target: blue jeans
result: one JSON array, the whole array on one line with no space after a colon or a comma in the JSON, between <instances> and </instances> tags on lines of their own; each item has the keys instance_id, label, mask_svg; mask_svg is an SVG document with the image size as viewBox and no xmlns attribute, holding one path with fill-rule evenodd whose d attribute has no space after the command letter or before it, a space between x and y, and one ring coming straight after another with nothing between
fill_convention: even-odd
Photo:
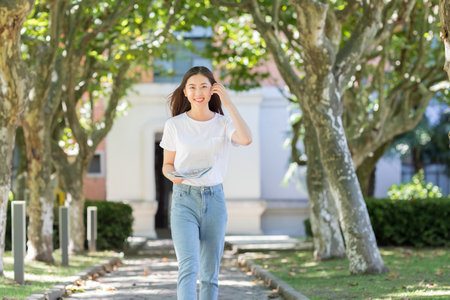
<instances>
[{"instance_id":1,"label":"blue jeans","mask_svg":"<svg viewBox=\"0 0 450 300\"><path fill-rule=\"evenodd\" d=\"M222 185L196 187L182 184L178 185L174 184L171 211L171 231L178 263L178 273L177 300L197 300L197 278L200 274L200 300L215 300L218 296L218 279L220 262L223 253L227 214Z\"/></svg>"}]
</instances>

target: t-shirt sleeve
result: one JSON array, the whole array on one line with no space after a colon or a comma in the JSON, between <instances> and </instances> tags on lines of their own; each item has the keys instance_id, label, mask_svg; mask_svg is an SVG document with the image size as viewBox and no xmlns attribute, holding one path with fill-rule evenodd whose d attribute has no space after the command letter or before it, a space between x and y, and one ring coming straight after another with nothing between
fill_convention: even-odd
<instances>
[{"instance_id":1,"label":"t-shirt sleeve","mask_svg":"<svg viewBox=\"0 0 450 300\"><path fill-rule=\"evenodd\" d=\"M160 143L160 147L166 150L171 151L176 151L176 142L175 144L176 136L176 132L173 123L170 119L168 120L167 120L165 124L162 138Z\"/></svg>"},{"instance_id":2,"label":"t-shirt sleeve","mask_svg":"<svg viewBox=\"0 0 450 300\"><path fill-rule=\"evenodd\" d=\"M227 140L232 143L233 146L239 146L239 144L232 142L232 136L236 130L233 122L231 118L227 116L226 119L226 130Z\"/></svg>"}]
</instances>

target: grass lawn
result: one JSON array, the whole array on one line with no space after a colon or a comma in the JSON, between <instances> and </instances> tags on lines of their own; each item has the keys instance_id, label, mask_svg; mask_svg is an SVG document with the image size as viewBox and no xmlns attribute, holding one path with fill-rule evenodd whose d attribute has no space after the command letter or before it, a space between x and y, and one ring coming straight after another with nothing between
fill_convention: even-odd
<instances>
[{"instance_id":1,"label":"grass lawn","mask_svg":"<svg viewBox=\"0 0 450 300\"><path fill-rule=\"evenodd\" d=\"M55 265L49 265L42 262L25 262L25 285L17 284L14 280L14 263L12 255L10 251L4 253L4 263L5 277L0 277L0 300L4 296L14 298L23 299L32 294L45 291L51 288L56 284L65 281L65 277L73 276L87 268L101 262L103 260L118 255L110 251L91 253L87 253L83 255L69 255L69 266L61 266L61 258L60 251L58 250L53 253L55 261Z\"/></svg>"},{"instance_id":2,"label":"grass lawn","mask_svg":"<svg viewBox=\"0 0 450 300\"><path fill-rule=\"evenodd\" d=\"M380 251L385 265L390 269L390 273L378 275L349 276L348 263L347 259L337 259L320 262L313 261L312 252L277 252L254 254L252 261L262 266L276 276L285 281L310 299L450 299L450 249L446 248L419 249L418 248L381 248Z\"/></svg>"}]
</instances>

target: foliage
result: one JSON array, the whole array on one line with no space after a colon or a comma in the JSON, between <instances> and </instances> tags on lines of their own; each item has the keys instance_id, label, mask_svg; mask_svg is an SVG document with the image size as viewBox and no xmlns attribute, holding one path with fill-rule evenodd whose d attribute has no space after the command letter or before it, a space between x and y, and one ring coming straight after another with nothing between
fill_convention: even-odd
<instances>
[{"instance_id":1,"label":"foliage","mask_svg":"<svg viewBox=\"0 0 450 300\"><path fill-rule=\"evenodd\" d=\"M413 200L420 199L439 198L443 196L439 187L434 185L431 183L426 183L423 170L420 171L412 177L411 181L400 185L394 185L388 190L387 194L390 199L397 200Z\"/></svg>"},{"instance_id":2,"label":"foliage","mask_svg":"<svg viewBox=\"0 0 450 300\"><path fill-rule=\"evenodd\" d=\"M441 198L415 199L400 201L389 199L381 199L367 198L366 202L371 222L379 245L390 245L422 247L427 246L450 246L450 198Z\"/></svg>"}]
</instances>

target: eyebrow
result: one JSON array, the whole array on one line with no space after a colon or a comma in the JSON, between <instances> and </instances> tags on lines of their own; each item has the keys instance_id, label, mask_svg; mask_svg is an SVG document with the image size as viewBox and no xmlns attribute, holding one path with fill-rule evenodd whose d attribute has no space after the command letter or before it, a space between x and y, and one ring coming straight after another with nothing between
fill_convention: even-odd
<instances>
[{"instance_id":1,"label":"eyebrow","mask_svg":"<svg viewBox=\"0 0 450 300\"><path fill-rule=\"evenodd\" d=\"M206 85L210 82L202 82L204 83L200 83L200 85ZM189 84L187 85L189 86L194 86L197 84L191 83Z\"/></svg>"}]
</instances>

